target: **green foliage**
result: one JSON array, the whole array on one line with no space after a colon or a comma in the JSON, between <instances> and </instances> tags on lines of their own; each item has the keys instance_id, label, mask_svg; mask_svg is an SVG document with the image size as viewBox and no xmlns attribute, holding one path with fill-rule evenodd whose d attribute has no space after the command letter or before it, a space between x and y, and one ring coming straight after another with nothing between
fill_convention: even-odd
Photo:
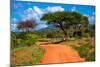
<instances>
[{"instance_id":1,"label":"green foliage","mask_svg":"<svg viewBox=\"0 0 100 67\"><path fill-rule=\"evenodd\" d=\"M55 28L51 29L48 29L40 31L37 32L38 35L44 38L56 38L63 37L63 33L60 29L59 31L59 28Z\"/></svg>"},{"instance_id":2,"label":"green foliage","mask_svg":"<svg viewBox=\"0 0 100 67\"><path fill-rule=\"evenodd\" d=\"M48 33L47 36L47 38L52 38L54 36L50 33Z\"/></svg>"},{"instance_id":3,"label":"green foliage","mask_svg":"<svg viewBox=\"0 0 100 67\"><path fill-rule=\"evenodd\" d=\"M32 56L34 57L33 64L35 64L40 61L40 58L44 55L45 51L44 49L38 46L36 46L32 51Z\"/></svg>"},{"instance_id":4,"label":"green foliage","mask_svg":"<svg viewBox=\"0 0 100 67\"><path fill-rule=\"evenodd\" d=\"M90 34L88 33L82 33L82 37L88 38L89 36L90 38Z\"/></svg>"},{"instance_id":5,"label":"green foliage","mask_svg":"<svg viewBox=\"0 0 100 67\"><path fill-rule=\"evenodd\" d=\"M95 61L95 51L93 51L89 53L87 57L87 61L92 60L90 61Z\"/></svg>"},{"instance_id":6,"label":"green foliage","mask_svg":"<svg viewBox=\"0 0 100 67\"><path fill-rule=\"evenodd\" d=\"M88 22L88 17L85 16L77 12L66 12L62 11L64 12L57 12L44 14L44 15L41 19L41 20L49 22L47 23L50 24L54 24L54 25L62 30L64 35L65 39L68 39L65 37L68 37L68 33L66 32L69 32L65 30L67 30L71 27L69 26L73 26L74 30L79 30L80 27L83 26L88 26L89 20ZM81 37L78 33L77 35L80 37ZM79 27L79 25L80 25L80 26ZM76 31L74 31L74 32L75 32Z\"/></svg>"},{"instance_id":7,"label":"green foliage","mask_svg":"<svg viewBox=\"0 0 100 67\"><path fill-rule=\"evenodd\" d=\"M23 47L19 47L11 50L12 53L22 50L28 49L27 48L26 46Z\"/></svg>"},{"instance_id":8,"label":"green foliage","mask_svg":"<svg viewBox=\"0 0 100 67\"><path fill-rule=\"evenodd\" d=\"M89 33L91 37L95 37L95 24L90 24L89 26L90 32Z\"/></svg>"},{"instance_id":9,"label":"green foliage","mask_svg":"<svg viewBox=\"0 0 100 67\"><path fill-rule=\"evenodd\" d=\"M73 35L75 38L80 39L82 36L82 32L80 31L76 31L78 32L74 32Z\"/></svg>"},{"instance_id":10,"label":"green foliage","mask_svg":"<svg viewBox=\"0 0 100 67\"><path fill-rule=\"evenodd\" d=\"M17 38L17 34L13 32L11 34L11 48L13 48L18 47L21 42L21 41L22 40Z\"/></svg>"},{"instance_id":11,"label":"green foliage","mask_svg":"<svg viewBox=\"0 0 100 67\"><path fill-rule=\"evenodd\" d=\"M63 43L64 44L66 44L70 46L78 52L80 56L81 57L85 59L85 61L95 61L95 46L94 39L90 38L84 38L78 39L74 38L76 39L70 39Z\"/></svg>"},{"instance_id":12,"label":"green foliage","mask_svg":"<svg viewBox=\"0 0 100 67\"><path fill-rule=\"evenodd\" d=\"M88 21L89 23L88 18L87 16L82 16L82 19L80 23L86 26L87 25L89 24Z\"/></svg>"},{"instance_id":13,"label":"green foliage","mask_svg":"<svg viewBox=\"0 0 100 67\"><path fill-rule=\"evenodd\" d=\"M36 43L34 42L37 42L37 39L40 37L38 35L29 33L26 33L24 38L26 38L22 40L22 45L27 45L29 46Z\"/></svg>"},{"instance_id":14,"label":"green foliage","mask_svg":"<svg viewBox=\"0 0 100 67\"><path fill-rule=\"evenodd\" d=\"M17 33L13 33L12 31L11 36L11 48L14 48L24 46L29 46L35 44L36 41L37 43L37 39L40 38L37 34L24 32Z\"/></svg>"},{"instance_id":15,"label":"green foliage","mask_svg":"<svg viewBox=\"0 0 100 67\"><path fill-rule=\"evenodd\" d=\"M73 24L80 24L80 21L84 19L81 18L83 17L80 13L76 12L53 12L55 13L50 13L44 14L44 16L40 19L46 21L49 23L56 23L60 24L60 23ZM77 18L78 18L78 19L77 20ZM85 17L85 19L86 19L86 18Z\"/></svg>"},{"instance_id":16,"label":"green foliage","mask_svg":"<svg viewBox=\"0 0 100 67\"><path fill-rule=\"evenodd\" d=\"M79 47L75 47L75 49L79 52L80 56L86 59L86 61L95 61L95 56L94 45L88 44L84 44L86 45L83 45ZM91 51L91 52L90 53L90 51Z\"/></svg>"}]
</instances>

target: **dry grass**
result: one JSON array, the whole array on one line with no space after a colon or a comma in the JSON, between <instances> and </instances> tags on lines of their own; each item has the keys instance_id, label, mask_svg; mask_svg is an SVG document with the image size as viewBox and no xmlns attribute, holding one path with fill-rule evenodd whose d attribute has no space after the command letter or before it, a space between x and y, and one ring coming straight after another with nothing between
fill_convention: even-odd
<instances>
[{"instance_id":1,"label":"dry grass","mask_svg":"<svg viewBox=\"0 0 100 67\"><path fill-rule=\"evenodd\" d=\"M12 49L11 56L11 65L14 66L18 66L21 65L19 66L24 65L32 65L37 63L43 55L44 53L44 49L38 46L34 45L35 46L27 47L23 47L17 48L13 50Z\"/></svg>"},{"instance_id":2,"label":"dry grass","mask_svg":"<svg viewBox=\"0 0 100 67\"><path fill-rule=\"evenodd\" d=\"M82 57L86 59L86 61L95 61L95 42L94 38L85 38L81 39L76 39L78 40L75 39L66 41L60 44L64 45L67 44L65 45L69 45L77 51L80 55Z\"/></svg>"}]
</instances>

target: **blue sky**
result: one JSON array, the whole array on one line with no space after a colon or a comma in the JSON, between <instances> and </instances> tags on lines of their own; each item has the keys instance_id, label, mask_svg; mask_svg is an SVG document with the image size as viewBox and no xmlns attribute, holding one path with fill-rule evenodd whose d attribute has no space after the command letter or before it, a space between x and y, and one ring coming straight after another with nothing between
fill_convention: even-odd
<instances>
[{"instance_id":1,"label":"blue sky","mask_svg":"<svg viewBox=\"0 0 100 67\"><path fill-rule=\"evenodd\" d=\"M67 4L63 4L51 3L47 3L33 2L28 2L16 1L12 1L11 4L11 30L17 31L15 30L17 30L16 27L18 22L32 19L34 18L35 19L37 24L36 28L37 30L43 28L47 27L49 25L45 24L47 23L40 20L40 19L43 15L44 14L49 12L64 11L76 11L86 16L88 16L89 23L95 23L95 6L83 5L79 5Z\"/></svg>"}]
</instances>

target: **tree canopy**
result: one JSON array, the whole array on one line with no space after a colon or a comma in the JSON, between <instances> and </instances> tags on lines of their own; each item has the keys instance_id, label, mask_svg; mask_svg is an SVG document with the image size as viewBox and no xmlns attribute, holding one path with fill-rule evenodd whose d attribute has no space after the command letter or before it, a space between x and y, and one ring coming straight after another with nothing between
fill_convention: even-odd
<instances>
[{"instance_id":1,"label":"tree canopy","mask_svg":"<svg viewBox=\"0 0 100 67\"><path fill-rule=\"evenodd\" d=\"M31 31L35 26L35 24L36 26L35 21L25 20L27 21L23 21L19 22L19 25L18 23L17 28L27 32Z\"/></svg>"},{"instance_id":2,"label":"tree canopy","mask_svg":"<svg viewBox=\"0 0 100 67\"><path fill-rule=\"evenodd\" d=\"M75 25L73 26L81 24L82 25L88 25L89 21L88 22L88 17L85 16L77 12L66 12L62 11L64 12L58 12L48 13L44 14L42 18L41 19L41 20L49 22L47 23L50 24L54 24L55 26L60 28L63 32L66 37L67 35L67 34L65 30L65 28L68 29L71 25Z\"/></svg>"}]
</instances>

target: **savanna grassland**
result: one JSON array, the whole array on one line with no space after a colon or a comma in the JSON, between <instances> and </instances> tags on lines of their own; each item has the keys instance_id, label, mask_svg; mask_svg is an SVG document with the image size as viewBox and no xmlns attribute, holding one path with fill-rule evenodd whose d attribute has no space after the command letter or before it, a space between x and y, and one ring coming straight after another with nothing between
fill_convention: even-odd
<instances>
[{"instance_id":1,"label":"savanna grassland","mask_svg":"<svg viewBox=\"0 0 100 67\"><path fill-rule=\"evenodd\" d=\"M19 23L17 27L19 30L23 30L20 32L11 32L11 65L13 66L26 65L43 64L55 63L78 62L91 61L95 61L95 24L89 24L88 17L84 16L77 12L57 12L53 13L49 13L45 14L44 15L41 19L41 20L49 22L47 23L49 24L53 24L54 26L50 28L43 29L41 30L35 31L31 30L34 29L35 25L35 21L31 20L24 21Z\"/></svg>"}]
</instances>

